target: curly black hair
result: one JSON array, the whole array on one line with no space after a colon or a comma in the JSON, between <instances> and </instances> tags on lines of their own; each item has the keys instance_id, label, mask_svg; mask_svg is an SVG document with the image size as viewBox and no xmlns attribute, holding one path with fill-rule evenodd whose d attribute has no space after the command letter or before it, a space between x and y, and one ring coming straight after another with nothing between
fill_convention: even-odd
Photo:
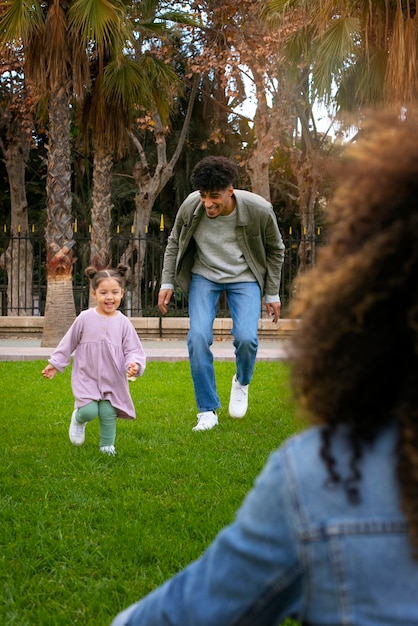
<instances>
[{"instance_id":1,"label":"curly black hair","mask_svg":"<svg viewBox=\"0 0 418 626\"><path fill-rule=\"evenodd\" d=\"M411 544L418 553L418 123L412 119L402 120L386 114L375 117L365 129L363 138L347 154L343 164L343 181L338 188L328 212L329 227L327 244L319 251L316 267L298 279L290 316L301 319L293 344L291 375L292 386L302 408L314 422L324 424L322 439L322 456L331 482L342 482L351 501L357 501L361 493L361 460L366 445L374 439L383 426L396 420L399 428L397 472L402 505L408 524ZM331 451L332 437L340 423L348 428L351 453L351 476L338 477Z\"/></svg>"},{"instance_id":2,"label":"curly black hair","mask_svg":"<svg viewBox=\"0 0 418 626\"><path fill-rule=\"evenodd\" d=\"M191 178L191 182L194 188L205 192L222 191L230 187L234 182L238 171L237 167L232 161L225 157L219 156L209 156L197 163L192 172Z\"/></svg>"}]
</instances>

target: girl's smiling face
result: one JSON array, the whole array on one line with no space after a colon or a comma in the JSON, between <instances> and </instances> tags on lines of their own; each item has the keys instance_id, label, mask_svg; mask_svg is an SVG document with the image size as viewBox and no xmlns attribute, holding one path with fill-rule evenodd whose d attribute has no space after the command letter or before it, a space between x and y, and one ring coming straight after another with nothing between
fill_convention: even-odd
<instances>
[{"instance_id":1,"label":"girl's smiling face","mask_svg":"<svg viewBox=\"0 0 418 626\"><path fill-rule=\"evenodd\" d=\"M114 316L120 305L124 292L117 280L108 277L100 282L96 290L92 292L97 302L97 306L96 309L99 314L107 316Z\"/></svg>"}]
</instances>

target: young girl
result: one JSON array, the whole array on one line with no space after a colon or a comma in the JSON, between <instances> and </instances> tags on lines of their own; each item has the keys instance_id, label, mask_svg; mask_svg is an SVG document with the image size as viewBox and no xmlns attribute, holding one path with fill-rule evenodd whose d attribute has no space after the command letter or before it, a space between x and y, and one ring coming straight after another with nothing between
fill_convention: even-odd
<instances>
[{"instance_id":1,"label":"young girl","mask_svg":"<svg viewBox=\"0 0 418 626\"><path fill-rule=\"evenodd\" d=\"M93 267L88 267L85 272L91 282L92 293L97 302L97 306L81 312L53 352L47 365L42 372L44 377L52 379L58 372L62 372L69 363L75 350L72 373L72 388L75 399L75 408L72 414L69 431L70 442L76 445L83 445L85 438L85 425L98 416L100 423L100 451L115 456L116 418L135 419L135 411L128 387L128 378L135 378L143 374L146 364L146 358L142 345L132 324L118 309L124 293L124 280L129 266L120 264L116 270L98 270Z\"/></svg>"}]
</instances>

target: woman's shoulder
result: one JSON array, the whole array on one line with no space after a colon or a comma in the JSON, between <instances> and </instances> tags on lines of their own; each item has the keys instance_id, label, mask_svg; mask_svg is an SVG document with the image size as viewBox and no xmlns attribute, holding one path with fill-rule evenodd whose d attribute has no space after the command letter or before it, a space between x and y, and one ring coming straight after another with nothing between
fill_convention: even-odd
<instances>
[{"instance_id":1,"label":"woman's shoulder","mask_svg":"<svg viewBox=\"0 0 418 626\"><path fill-rule=\"evenodd\" d=\"M282 448L293 453L307 452L310 449L316 449L319 447L324 427L322 426L309 426L309 427L290 437L283 443Z\"/></svg>"},{"instance_id":2,"label":"woman's shoulder","mask_svg":"<svg viewBox=\"0 0 418 626\"><path fill-rule=\"evenodd\" d=\"M323 435L327 425L318 425L309 427L305 430L289 438L282 446L286 453L295 458L303 458L307 464L312 463L316 464L321 455L324 439ZM391 454L396 443L397 429L395 423L390 423L381 429L376 435L373 444L363 446L366 457L378 457ZM331 436L330 446L330 450L335 458L341 461L351 456L352 447L350 433L346 426L340 425Z\"/></svg>"},{"instance_id":3,"label":"woman's shoulder","mask_svg":"<svg viewBox=\"0 0 418 626\"><path fill-rule=\"evenodd\" d=\"M352 475L353 448L347 427L340 427L332 436L328 450L325 452L324 426L316 426L288 439L278 451L290 483L295 486L301 498L314 510L322 503L327 502L330 508L341 506L343 509L347 502L345 491L340 481L338 489L323 489L329 483L329 464L343 481ZM373 507L378 506L378 499L376 489L376 477L379 476L379 481L385 494L381 499L393 503L396 495L396 481L395 477L397 432L396 425L390 424L377 433L374 441L363 445L358 468L361 477L359 487L366 503L370 501ZM318 498L317 504L314 498Z\"/></svg>"}]
</instances>

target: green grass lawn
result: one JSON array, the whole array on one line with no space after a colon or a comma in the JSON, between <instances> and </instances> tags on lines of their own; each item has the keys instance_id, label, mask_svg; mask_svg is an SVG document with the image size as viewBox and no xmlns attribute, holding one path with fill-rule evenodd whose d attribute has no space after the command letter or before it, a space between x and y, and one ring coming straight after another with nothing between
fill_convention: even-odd
<instances>
[{"instance_id":1,"label":"green grass lawn","mask_svg":"<svg viewBox=\"0 0 418 626\"><path fill-rule=\"evenodd\" d=\"M221 528L233 519L234 513L273 449L296 430L287 384L286 364L259 362L250 389L250 408L244 420L233 420L226 415L234 363L216 362L218 388L224 407L219 412L220 426L209 432L191 432L197 418L188 363L149 363L143 377L130 385L137 412L136 422L118 420L116 457L107 457L99 452L98 419L86 427L86 444L76 448L68 441L68 428L73 405L70 381L70 368L50 382L40 375L45 362L0 362L2 442L0 450L1 492L1 586L0 623L10 626L57 625L107 626L118 611L140 598L199 555Z\"/></svg>"}]
</instances>

